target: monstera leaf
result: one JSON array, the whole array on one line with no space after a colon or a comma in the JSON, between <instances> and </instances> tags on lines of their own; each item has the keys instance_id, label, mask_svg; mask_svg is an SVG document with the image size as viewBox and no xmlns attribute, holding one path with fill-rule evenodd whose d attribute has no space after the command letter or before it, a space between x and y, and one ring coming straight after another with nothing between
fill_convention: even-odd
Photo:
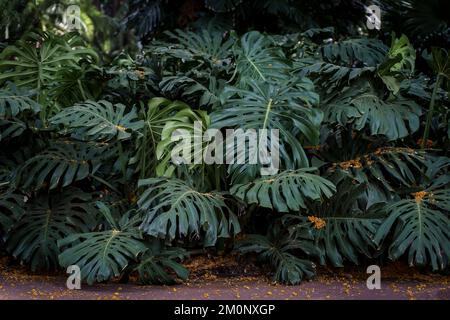
<instances>
[{"instance_id":1,"label":"monstera leaf","mask_svg":"<svg viewBox=\"0 0 450 320\"><path fill-rule=\"evenodd\" d=\"M88 284L105 281L120 275L128 265L130 261L137 260L137 257L146 250L146 246L140 241L141 237L141 232L137 229L135 217L130 217L131 212L124 214L118 223L113 219L109 210L104 204L98 202L98 206L112 229L103 231L83 233L73 233L58 241L58 246L64 250L59 256L59 262L64 267L71 265L79 265L82 278L86 280Z\"/></svg>"},{"instance_id":2,"label":"monstera leaf","mask_svg":"<svg viewBox=\"0 0 450 320\"><path fill-rule=\"evenodd\" d=\"M126 107L121 104L113 104L104 100L96 102L92 101L87 101L65 109L50 119L51 123L56 124L64 124L74 137L86 140L101 140L105 141L113 139L123 140L131 138L131 132L136 131L142 128L144 123L142 120L138 120L137 113L134 108L128 113L126 113Z\"/></svg>"},{"instance_id":3,"label":"monstera leaf","mask_svg":"<svg viewBox=\"0 0 450 320\"><path fill-rule=\"evenodd\" d=\"M164 77L160 84L159 84L162 91L167 95L173 96L176 95L180 95L186 99L190 99L194 101L199 101L196 103L200 106L217 106L220 101L219 96L225 84L225 81L221 79L218 80L214 77L210 75L208 80L202 81L198 80L181 75L172 76Z\"/></svg>"},{"instance_id":4,"label":"monstera leaf","mask_svg":"<svg viewBox=\"0 0 450 320\"><path fill-rule=\"evenodd\" d=\"M158 142L156 149L156 156L159 162L156 168L156 175L163 176L171 177L175 169L175 165L183 163L187 164L192 168L196 163L197 158L203 159L203 151L207 145L203 141L203 132L207 129L210 124L210 119L206 112L201 110L193 110L187 105L181 102L177 101L172 103L172 106L178 105L179 111L170 118L165 124L161 133L161 141ZM173 155L177 155L180 159L178 164L172 161ZM198 140L201 148L197 148L196 143ZM186 154L183 152L190 150Z\"/></svg>"},{"instance_id":5,"label":"monstera leaf","mask_svg":"<svg viewBox=\"0 0 450 320\"><path fill-rule=\"evenodd\" d=\"M91 148L85 144L80 145L78 144L64 143L55 146L34 156L23 163L17 173L15 184L23 190L34 189L38 189L47 186L50 190L59 186L64 187L69 185L76 181L82 180L86 178L91 174L95 173L101 164L101 156L102 149Z\"/></svg>"},{"instance_id":6,"label":"monstera leaf","mask_svg":"<svg viewBox=\"0 0 450 320\"><path fill-rule=\"evenodd\" d=\"M326 44L322 46L322 54L325 59L330 62L338 62L348 66L353 64L358 61L368 67L374 67L383 61L388 49L380 40L364 38L357 38L353 39L347 39L342 41Z\"/></svg>"},{"instance_id":7,"label":"monstera leaf","mask_svg":"<svg viewBox=\"0 0 450 320\"><path fill-rule=\"evenodd\" d=\"M414 47L410 43L407 37L404 35L397 39L396 39L393 33L391 47L384 62L378 67L378 74L386 85L389 90L396 94L398 93L401 87L401 82L406 79L411 77L414 74L416 54Z\"/></svg>"},{"instance_id":8,"label":"monstera leaf","mask_svg":"<svg viewBox=\"0 0 450 320\"><path fill-rule=\"evenodd\" d=\"M341 86L346 84L363 75L372 73L377 69L374 67L349 67L323 61L318 61L316 58L307 58L301 59L294 62L293 72L298 74L302 77L307 76L314 80L317 85L325 89L327 93L330 93Z\"/></svg>"},{"instance_id":9,"label":"monstera leaf","mask_svg":"<svg viewBox=\"0 0 450 320\"><path fill-rule=\"evenodd\" d=\"M135 29L136 35L140 38L144 38L156 29L159 25L161 21L162 17L162 5L161 0L145 0L147 1L131 0L128 5L129 5L128 15L124 19L122 23L126 25L130 29Z\"/></svg>"},{"instance_id":10,"label":"monstera leaf","mask_svg":"<svg viewBox=\"0 0 450 320\"><path fill-rule=\"evenodd\" d=\"M8 231L12 226L25 212L23 208L24 206L24 196L8 191L2 191L0 188L0 230Z\"/></svg>"},{"instance_id":11,"label":"monstera leaf","mask_svg":"<svg viewBox=\"0 0 450 320\"><path fill-rule=\"evenodd\" d=\"M222 33L210 31L210 30L205 29L201 32L195 33L190 31L176 30L173 32L166 32L165 34L167 35L173 40L174 44L156 46L152 52L154 54L167 54L184 61L192 61L197 60L202 61L208 65L212 69L218 68L219 69L226 68L230 63L230 58L231 48L234 42L234 38L225 39Z\"/></svg>"},{"instance_id":12,"label":"monstera leaf","mask_svg":"<svg viewBox=\"0 0 450 320\"><path fill-rule=\"evenodd\" d=\"M236 234L241 230L236 216L230 211L226 205L222 194L215 192L199 192L181 180L175 179L152 178L150 179L139 180L138 186L144 190L137 202L138 206L145 214L144 220L140 227L143 231L152 236L173 240L179 235L180 237L193 235L199 237L203 230L205 234L204 242L205 246L211 246L215 244L218 238L225 238Z\"/></svg>"},{"instance_id":13,"label":"monstera leaf","mask_svg":"<svg viewBox=\"0 0 450 320\"><path fill-rule=\"evenodd\" d=\"M416 54L414 48L410 43L408 38L404 35L397 39L392 34L392 42L391 47L388 53L388 58L394 58L398 56L401 57L400 61L393 65L390 69L392 71L408 70L411 74L414 73L415 65Z\"/></svg>"},{"instance_id":14,"label":"monstera leaf","mask_svg":"<svg viewBox=\"0 0 450 320\"><path fill-rule=\"evenodd\" d=\"M322 112L311 106L318 102L318 96L313 90L313 83L305 77L300 80L295 79L290 82L275 85L258 83L250 80L248 90L226 87L223 94L224 105L211 115L212 127L222 129L261 130L266 128L268 134L278 130L279 140L280 165L284 168L295 169L308 166L308 161L301 142L316 146L319 138L319 128L322 118ZM250 170L252 166L233 165L231 170L239 174L243 171ZM232 182L248 181L256 177L250 176L237 180L234 176ZM233 149L233 153L238 153Z\"/></svg>"},{"instance_id":15,"label":"monstera leaf","mask_svg":"<svg viewBox=\"0 0 450 320\"><path fill-rule=\"evenodd\" d=\"M281 48L275 48L268 37L256 31L252 31L243 35L240 42L240 47L235 49L235 54L237 57L236 66L236 70L240 76L240 83L247 83L249 79L264 82L276 80L282 80L288 78L287 74L288 66Z\"/></svg>"},{"instance_id":16,"label":"monstera leaf","mask_svg":"<svg viewBox=\"0 0 450 320\"><path fill-rule=\"evenodd\" d=\"M372 135L384 135L390 140L402 138L418 130L420 122L419 118L422 113L421 107L413 101L404 99L400 97L387 100L381 99L367 84L355 88L351 88L334 101L329 103L326 107L325 115L327 121L333 123L337 123L344 126L351 123L355 130L361 130L368 126Z\"/></svg>"},{"instance_id":17,"label":"monstera leaf","mask_svg":"<svg viewBox=\"0 0 450 320\"><path fill-rule=\"evenodd\" d=\"M191 111L188 105L180 101L173 101L163 98L153 98L144 106L140 109L144 109L144 125L137 139L136 145L137 149L135 154L129 163L132 164L137 163L141 179L155 174L155 170L159 175L170 175L174 168L170 162L171 132L167 129L166 124L186 121L187 123L189 116L194 116L193 121L197 120L201 120L194 111ZM164 140L164 146L160 146L157 151L158 144L163 144L162 140ZM154 156L155 152L159 152L156 158ZM158 156L161 161L157 161Z\"/></svg>"},{"instance_id":18,"label":"monstera leaf","mask_svg":"<svg viewBox=\"0 0 450 320\"><path fill-rule=\"evenodd\" d=\"M280 228L275 227L269 232L268 236L254 234L248 235L237 244L237 251L244 254L253 253L257 253L261 260L270 264L275 270L272 280L293 285L300 283L303 278L309 279L315 275L315 264L309 260L298 257L298 251L308 254L317 254L317 250L309 239L296 240L282 234Z\"/></svg>"},{"instance_id":19,"label":"monstera leaf","mask_svg":"<svg viewBox=\"0 0 450 320\"><path fill-rule=\"evenodd\" d=\"M39 104L35 102L32 98L32 94L28 91L23 90L16 88L14 84L9 84L9 86L0 90L0 119L5 118L11 117L15 117L24 111L29 110L33 113L39 112L41 108Z\"/></svg>"},{"instance_id":20,"label":"monstera leaf","mask_svg":"<svg viewBox=\"0 0 450 320\"><path fill-rule=\"evenodd\" d=\"M376 149L371 152L359 155L353 159L334 163L329 170L331 172L341 172L351 177L357 181L364 184L372 184L379 185L388 193L394 193L396 188L399 184L405 187L413 187L416 183L416 175L420 174L426 162L426 155L424 151L407 148L386 147Z\"/></svg>"},{"instance_id":21,"label":"monstera leaf","mask_svg":"<svg viewBox=\"0 0 450 320\"><path fill-rule=\"evenodd\" d=\"M182 280L186 280L190 272L181 264L177 261L184 259L187 255L187 252L181 248L164 247L159 241L154 241L150 243L149 248L143 256L142 255L141 261L135 269L139 275L139 281L143 284L147 285L152 284L163 284L167 285L176 284L176 278L166 271L171 270L176 276Z\"/></svg>"},{"instance_id":22,"label":"monstera leaf","mask_svg":"<svg viewBox=\"0 0 450 320\"><path fill-rule=\"evenodd\" d=\"M18 259L30 264L32 270L43 269L52 269L58 266L57 258L60 251L57 246L57 240L78 232L85 232L94 226L95 209L92 204L92 199L90 194L84 193L75 188L69 188L59 193L42 194L30 200L25 207L25 213L13 225L6 244L9 252Z\"/></svg>"},{"instance_id":23,"label":"monstera leaf","mask_svg":"<svg viewBox=\"0 0 450 320\"><path fill-rule=\"evenodd\" d=\"M388 243L389 259L396 260L405 254L407 254L409 264L412 266L422 266L431 265L433 270L443 270L449 265L450 259L450 220L447 215L450 210L450 190L448 186L443 188L439 187L439 180L444 180L448 183L449 178L441 175L441 179L435 180L431 187L425 190L413 193L413 198L400 200L389 205L384 209L388 215L386 220L382 223L375 236L374 241L380 245L391 233L393 238L392 242ZM438 188L434 189L433 185Z\"/></svg>"},{"instance_id":24,"label":"monstera leaf","mask_svg":"<svg viewBox=\"0 0 450 320\"><path fill-rule=\"evenodd\" d=\"M72 33L67 34L63 36L55 36L47 33L41 35L35 34L30 34L26 39L18 41L14 46L10 46L4 49L0 56L0 69L2 73L0 76L0 80L12 80L19 86L36 88L39 96L41 90L49 86L55 81L58 72L62 67L69 68L78 68L78 63L80 59L86 59L91 62L96 61L98 57L94 50L83 47L83 44L80 37Z\"/></svg>"},{"instance_id":25,"label":"monstera leaf","mask_svg":"<svg viewBox=\"0 0 450 320\"><path fill-rule=\"evenodd\" d=\"M0 90L0 141L13 138L21 135L27 127L26 121L21 120L22 113L28 112L32 114L39 112L41 108L39 104L32 100L32 93L26 92L17 88L11 83L5 88Z\"/></svg>"},{"instance_id":26,"label":"monstera leaf","mask_svg":"<svg viewBox=\"0 0 450 320\"><path fill-rule=\"evenodd\" d=\"M14 138L19 136L26 130L27 126L24 122L18 119L12 118L13 119L3 120L5 119L0 119L0 141Z\"/></svg>"},{"instance_id":27,"label":"monstera leaf","mask_svg":"<svg viewBox=\"0 0 450 320\"><path fill-rule=\"evenodd\" d=\"M315 200L319 200L325 197L331 197L336 187L329 181L313 173L317 169L313 168L307 169L301 169L293 171L285 171L277 175L259 179L251 183L242 185L241 184L235 185L231 188L230 193L249 204L255 203L263 207L270 208L280 212L298 211L302 208L306 208L305 199Z\"/></svg>"},{"instance_id":28,"label":"monstera leaf","mask_svg":"<svg viewBox=\"0 0 450 320\"><path fill-rule=\"evenodd\" d=\"M373 253L376 249L372 239L382 221L383 215L377 211L380 205L375 205L367 209L358 207L357 198L362 195L365 189L365 185L353 185L350 179L346 179L337 185L337 193L331 198L320 203L311 203L307 211L307 217L298 215L287 215L283 216L283 221L285 225L296 238L305 234L311 234L314 240L314 245L318 248L320 261L324 265L328 260L334 267L343 267L345 259L358 265L360 256L372 257Z\"/></svg>"}]
</instances>

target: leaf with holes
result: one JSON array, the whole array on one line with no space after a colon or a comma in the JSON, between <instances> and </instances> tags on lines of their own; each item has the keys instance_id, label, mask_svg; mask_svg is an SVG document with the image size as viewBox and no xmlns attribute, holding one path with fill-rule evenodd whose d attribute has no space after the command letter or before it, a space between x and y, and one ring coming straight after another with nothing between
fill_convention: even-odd
<instances>
[{"instance_id":1,"label":"leaf with holes","mask_svg":"<svg viewBox=\"0 0 450 320\"><path fill-rule=\"evenodd\" d=\"M306 199L313 200L319 200L331 197L336 190L334 184L327 180L313 173L317 170L314 168L308 168L291 171L284 171L276 175L259 179L247 184L241 184L235 185L231 188L230 193L249 204L254 203L258 204L263 207L274 209L278 212L283 212L296 211L306 207L305 203Z\"/></svg>"},{"instance_id":2,"label":"leaf with holes","mask_svg":"<svg viewBox=\"0 0 450 320\"><path fill-rule=\"evenodd\" d=\"M389 259L396 260L406 253L410 266L420 266L431 265L433 270L443 270L449 265L450 259L450 220L445 213L450 211L450 189L441 189L436 191L430 190L425 190L414 193L414 199L403 199L389 205L384 209L388 215L387 219L382 223L375 236L374 241L380 245L391 233L394 240L388 244Z\"/></svg>"},{"instance_id":3,"label":"leaf with holes","mask_svg":"<svg viewBox=\"0 0 450 320\"><path fill-rule=\"evenodd\" d=\"M75 138L79 138L83 140L101 140L105 141L114 139L121 140L130 139L132 132L140 130L144 125L144 120L139 120L135 108L132 108L130 112L126 113L126 107L121 104L113 104L104 100L96 102L92 101L87 101L62 110L62 111L50 119L50 122L56 125L61 124L68 128L67 129Z\"/></svg>"},{"instance_id":4,"label":"leaf with holes","mask_svg":"<svg viewBox=\"0 0 450 320\"><path fill-rule=\"evenodd\" d=\"M53 269L58 267L58 262L57 258L60 251L57 245L57 240L78 232L85 232L94 226L95 209L92 203L92 198L90 194L84 193L75 188L69 188L62 192L39 195L29 201L25 207L25 212L17 222L13 224L6 243L7 249L12 255L18 259L30 264L32 270L45 269Z\"/></svg>"},{"instance_id":5,"label":"leaf with holes","mask_svg":"<svg viewBox=\"0 0 450 320\"><path fill-rule=\"evenodd\" d=\"M199 236L201 232L205 231L204 246L211 246L215 244L218 238L226 238L236 234L240 231L239 223L237 218L229 209L222 194L217 192L200 192L196 190L183 181L176 179L153 178L149 179L140 180L138 184L143 191L137 202L138 206L145 214L144 220L140 227L144 232L150 235L161 238L175 239L177 235L181 237L185 236L194 235Z\"/></svg>"}]
</instances>

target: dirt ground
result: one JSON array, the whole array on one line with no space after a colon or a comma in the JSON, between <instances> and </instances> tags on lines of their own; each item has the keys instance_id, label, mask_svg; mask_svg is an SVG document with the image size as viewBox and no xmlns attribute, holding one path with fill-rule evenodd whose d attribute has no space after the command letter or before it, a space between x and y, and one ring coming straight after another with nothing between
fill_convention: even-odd
<instances>
[{"instance_id":1,"label":"dirt ground","mask_svg":"<svg viewBox=\"0 0 450 320\"><path fill-rule=\"evenodd\" d=\"M0 300L18 299L23 300L72 299L95 300L146 300L150 299L171 300L204 300L208 299L245 300L268 300L279 299L283 300L312 299L427 299L450 300L450 275L422 274L415 270L401 264L392 264L382 267L381 290L369 290L366 285L367 275L364 269L332 269L320 268L315 279L293 286L287 286L273 283L258 268L251 264L244 266L234 259L215 257L201 257L188 261L186 265L191 272L189 281L173 286L140 286L133 278L125 284L114 281L89 286L83 283L81 290L70 290L66 288L66 278L64 274L33 274L23 267L12 265L7 258L0 258Z\"/></svg>"}]
</instances>

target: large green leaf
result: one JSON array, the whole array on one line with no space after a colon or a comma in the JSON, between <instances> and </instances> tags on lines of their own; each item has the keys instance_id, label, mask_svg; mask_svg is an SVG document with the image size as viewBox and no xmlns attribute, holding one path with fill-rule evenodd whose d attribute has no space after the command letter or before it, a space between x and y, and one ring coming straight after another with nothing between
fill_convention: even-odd
<instances>
[{"instance_id":1,"label":"large green leaf","mask_svg":"<svg viewBox=\"0 0 450 320\"><path fill-rule=\"evenodd\" d=\"M368 126L372 135L384 135L390 140L402 138L418 130L420 123L419 118L422 113L421 107L412 100L408 100L401 97L383 100L372 90L368 84L350 88L335 100L326 105L325 117L328 122L337 123L344 126L351 123L355 130L361 130Z\"/></svg>"},{"instance_id":2,"label":"large green leaf","mask_svg":"<svg viewBox=\"0 0 450 320\"><path fill-rule=\"evenodd\" d=\"M343 66L328 62L318 60L315 58L308 57L300 60L294 61L293 73L297 73L301 76L307 76L313 78L316 84L324 89L327 94L331 93L342 85L345 86L353 80L358 78L364 75L373 73L376 69L375 67L371 67L361 66L363 67Z\"/></svg>"},{"instance_id":3,"label":"large green leaf","mask_svg":"<svg viewBox=\"0 0 450 320\"><path fill-rule=\"evenodd\" d=\"M44 187L51 189L68 186L74 182L82 180L86 178L91 174L95 173L101 164L102 155L103 149L91 148L88 144L62 143L54 146L32 157L23 163L17 173L15 183L16 187L26 190L31 189L38 189Z\"/></svg>"},{"instance_id":4,"label":"large green leaf","mask_svg":"<svg viewBox=\"0 0 450 320\"><path fill-rule=\"evenodd\" d=\"M57 245L57 240L78 232L85 232L94 226L95 211L90 194L84 193L75 188L68 188L64 192L48 194L42 194L28 201L25 207L25 212L12 227L11 231L8 233L7 246L8 251L15 257L20 260L30 264L33 271L39 269L52 269L58 266L57 258L60 251Z\"/></svg>"},{"instance_id":5,"label":"large green leaf","mask_svg":"<svg viewBox=\"0 0 450 320\"><path fill-rule=\"evenodd\" d=\"M83 233L74 233L70 234L58 241L58 246L64 250L59 256L59 262L64 267L71 265L79 265L82 278L86 280L88 284L105 281L120 275L129 264L130 261L137 260L138 256L146 250L146 246L140 241L142 237L140 232L135 225L137 220L132 217L129 220L129 213L123 215L119 223L113 220L109 210L106 206L100 204L99 207L111 226L111 230Z\"/></svg>"},{"instance_id":6,"label":"large green leaf","mask_svg":"<svg viewBox=\"0 0 450 320\"><path fill-rule=\"evenodd\" d=\"M378 230L375 236L374 240L378 245L392 233L393 240L388 245L389 259L396 260L406 254L410 265L422 266L431 265L434 270L443 270L449 265L450 259L450 220L447 215L450 210L450 189L427 190L420 191L413 194L414 198L400 200L391 204L385 208L388 216Z\"/></svg>"},{"instance_id":7,"label":"large green leaf","mask_svg":"<svg viewBox=\"0 0 450 320\"><path fill-rule=\"evenodd\" d=\"M137 203L139 207L145 214L144 220L140 227L145 232L150 235L161 238L166 238L172 240L178 236L195 236L199 237L203 230L205 233L204 242L205 246L211 246L215 244L218 238L224 238L237 234L240 230L238 219L228 208L222 194L217 192L200 192L194 189L186 183L177 179L155 178L139 180L138 187L143 188L143 192L140 196Z\"/></svg>"},{"instance_id":8,"label":"large green leaf","mask_svg":"<svg viewBox=\"0 0 450 320\"><path fill-rule=\"evenodd\" d=\"M225 41L223 34L205 29L200 32L196 33L188 31L176 30L173 32L166 32L167 35L174 40L174 43L169 46L165 46L155 47L156 50L152 50L152 53L171 55L177 58L183 59L184 61L197 60L201 60L207 63L210 68L222 68L230 63L230 51L234 41L233 37Z\"/></svg>"},{"instance_id":9,"label":"large green leaf","mask_svg":"<svg viewBox=\"0 0 450 320\"><path fill-rule=\"evenodd\" d=\"M410 43L407 37L404 35L397 39L396 39L393 33L392 38L392 44L385 61L378 67L378 74L386 85L389 90L396 94L398 93L401 87L401 81L410 77L414 74L416 54L414 47Z\"/></svg>"},{"instance_id":10,"label":"large green leaf","mask_svg":"<svg viewBox=\"0 0 450 320\"><path fill-rule=\"evenodd\" d=\"M21 90L17 88L11 83L8 87L0 89L0 119L10 117L15 117L26 110L29 110L34 113L39 112L41 106L32 99L32 95L29 91Z\"/></svg>"},{"instance_id":11,"label":"large green leaf","mask_svg":"<svg viewBox=\"0 0 450 320\"><path fill-rule=\"evenodd\" d=\"M203 140L203 134L210 124L210 119L207 113L201 110L193 110L183 102L175 101L167 107L179 109L176 113L167 120L161 132L161 141L158 142L156 149L156 156L159 162L156 168L156 174L159 176L172 176L175 169L176 163L173 163L172 155L181 156L180 162L188 164L190 168L195 167L195 159L199 158L203 160L203 154L206 144ZM195 141L200 141L201 147L198 151L195 146ZM191 154L184 154L183 150L189 148ZM199 124L199 133L194 127ZM178 142L181 137L182 142Z\"/></svg>"},{"instance_id":12,"label":"large green leaf","mask_svg":"<svg viewBox=\"0 0 450 320\"><path fill-rule=\"evenodd\" d=\"M330 198L335 190L335 186L329 181L313 173L317 170L314 168L308 168L291 171L284 171L276 175L259 179L247 184L238 184L233 186L230 191L233 195L250 204L255 203L261 206L273 209L279 212L299 211L302 208L306 208L305 199L316 200L320 200L326 197Z\"/></svg>"},{"instance_id":13,"label":"large green leaf","mask_svg":"<svg viewBox=\"0 0 450 320\"><path fill-rule=\"evenodd\" d=\"M212 128L220 128L249 130L258 130L267 129L270 136L271 130L278 130L279 136L279 144L280 164L282 168L295 169L308 166L309 162L302 146L303 143L314 145L318 143L319 135L319 128L322 118L322 112L312 106L318 103L318 96L314 91L312 82L305 78L299 80L295 79L291 82L285 82L275 85L250 81L248 90L231 87L226 87L223 94L224 105L211 115ZM233 165L232 171L236 171L239 176L242 165ZM242 179L237 179L233 176L233 181L248 181L249 177ZM243 171L251 168L247 164ZM233 148L232 153L238 153Z\"/></svg>"},{"instance_id":14,"label":"large green leaf","mask_svg":"<svg viewBox=\"0 0 450 320\"><path fill-rule=\"evenodd\" d=\"M416 183L416 175L421 173L425 166L426 158L424 151L407 148L386 147L380 148L364 154L358 154L355 158L335 163L329 170L331 172L337 171L342 172L361 183L368 184L374 184L379 185L389 193L394 193L397 186L401 185L405 187L413 187Z\"/></svg>"},{"instance_id":15,"label":"large green leaf","mask_svg":"<svg viewBox=\"0 0 450 320\"><path fill-rule=\"evenodd\" d=\"M209 76L208 79L194 79L180 74L172 76L164 77L159 86L165 95L174 96L181 95L183 98L198 101L198 106L215 106L221 101L219 96L225 85L225 81L221 79L217 80L214 76Z\"/></svg>"},{"instance_id":16,"label":"large green leaf","mask_svg":"<svg viewBox=\"0 0 450 320\"><path fill-rule=\"evenodd\" d=\"M186 280L190 272L181 264L177 261L184 259L187 255L187 253L183 248L169 247L165 247L158 241L152 241L149 246L149 248L144 255L143 255L139 264L135 269L139 275L139 280L141 283L146 285L151 284L163 284L168 285L176 283L176 279L171 273L173 273L182 280ZM169 273L168 270L174 271Z\"/></svg>"},{"instance_id":17,"label":"large green leaf","mask_svg":"<svg viewBox=\"0 0 450 320\"><path fill-rule=\"evenodd\" d=\"M8 231L19 218L25 213L24 206L24 196L19 194L8 191L2 191L0 187L0 230Z\"/></svg>"},{"instance_id":18,"label":"large green leaf","mask_svg":"<svg viewBox=\"0 0 450 320\"><path fill-rule=\"evenodd\" d=\"M343 267L345 259L358 265L360 256L372 257L376 249L372 239L382 221L383 215L375 211L380 205L375 205L367 209L364 207L361 209L357 202L358 197L364 192L365 185L353 185L350 179L347 179L337 185L337 193L332 197L320 203L314 203L310 204L307 212L308 217L297 215L287 215L283 216L283 222L293 235L297 235L312 234L315 246L320 252L319 256L321 264L325 264L328 260L334 267Z\"/></svg>"},{"instance_id":19,"label":"large green leaf","mask_svg":"<svg viewBox=\"0 0 450 320\"><path fill-rule=\"evenodd\" d=\"M27 126L24 122L20 120L15 118L10 118L12 119L0 119L0 141L14 138L19 136L26 130Z\"/></svg>"},{"instance_id":20,"label":"large green leaf","mask_svg":"<svg viewBox=\"0 0 450 320\"><path fill-rule=\"evenodd\" d=\"M166 126L169 122L186 120L190 117L187 115L194 115L194 120L200 120L187 104L180 101L171 101L166 98L153 98L145 105L141 104L141 109L144 114L144 125L136 141L136 151L134 155L130 160L129 164L137 164L140 177L143 178L154 175L156 173L162 175L166 174L170 175L174 168L170 163L170 132L165 131L164 138L162 135ZM159 153L160 162L158 161L157 144L162 144L161 140L165 140L164 144L168 143L168 146L160 146ZM163 153L167 151L164 158ZM167 150L163 150L165 147Z\"/></svg>"},{"instance_id":21,"label":"large green leaf","mask_svg":"<svg viewBox=\"0 0 450 320\"><path fill-rule=\"evenodd\" d=\"M387 48L380 40L368 38L357 38L353 39L347 39L326 44L322 46L322 53L324 58L331 62L338 62L349 65L353 65L359 62L369 67L374 67L382 62L387 52Z\"/></svg>"},{"instance_id":22,"label":"large green leaf","mask_svg":"<svg viewBox=\"0 0 450 320\"><path fill-rule=\"evenodd\" d=\"M234 50L237 57L236 64L236 71L240 74L240 83L247 83L249 78L257 81L265 82L269 81L287 79L287 75L288 65L281 48L276 48L270 40L270 38L256 31L252 31L245 34L241 37L240 46Z\"/></svg>"},{"instance_id":23,"label":"large green leaf","mask_svg":"<svg viewBox=\"0 0 450 320\"><path fill-rule=\"evenodd\" d=\"M31 115L40 111L42 107L32 99L33 93L16 88L11 82L6 88L0 90L0 141L13 138L21 135L27 127L27 123L23 119L22 114L28 111Z\"/></svg>"},{"instance_id":24,"label":"large green leaf","mask_svg":"<svg viewBox=\"0 0 450 320\"><path fill-rule=\"evenodd\" d=\"M19 86L24 86L37 89L38 93L43 89L53 83L60 69L65 68L78 68L78 63L80 59L87 59L94 62L98 57L94 50L83 47L83 44L80 37L72 33L61 36L56 36L46 33L41 35L35 34L30 34L26 39L18 41L15 45L7 47L0 55L0 69L2 73L0 76L0 81L5 80L12 80Z\"/></svg>"},{"instance_id":25,"label":"large green leaf","mask_svg":"<svg viewBox=\"0 0 450 320\"><path fill-rule=\"evenodd\" d=\"M307 238L299 240L293 239L281 233L281 230L275 226L269 232L268 236L253 234L247 236L237 244L237 250L241 253L245 254L252 253L257 253L260 259L270 264L275 270L272 280L293 285L300 283L303 278L309 279L315 275L315 264L309 260L298 257L298 250L306 254L317 254L317 250L312 243Z\"/></svg>"},{"instance_id":26,"label":"large green leaf","mask_svg":"<svg viewBox=\"0 0 450 320\"><path fill-rule=\"evenodd\" d=\"M110 140L115 138L119 140L129 139L133 131L141 130L145 121L139 120L135 108L132 108L130 112L126 113L126 107L121 104L113 104L104 100L97 101L99 102L87 101L64 109L59 113L50 119L50 122L54 124L64 124L74 137L86 140Z\"/></svg>"}]
</instances>

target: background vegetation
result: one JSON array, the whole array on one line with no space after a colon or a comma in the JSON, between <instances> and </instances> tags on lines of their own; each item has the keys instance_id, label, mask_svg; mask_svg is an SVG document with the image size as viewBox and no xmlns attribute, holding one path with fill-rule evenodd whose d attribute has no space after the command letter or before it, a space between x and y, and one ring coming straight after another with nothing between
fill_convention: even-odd
<instances>
[{"instance_id":1,"label":"background vegetation","mask_svg":"<svg viewBox=\"0 0 450 320\"><path fill-rule=\"evenodd\" d=\"M350 264L369 264L400 260L428 271L447 271L450 263L450 116L449 107L450 61L449 2L444 0L365 1L349 0L318 1L270 0L131 0L94 1L0 0L0 251L40 272L78 264L85 280L90 283L136 273L142 283L171 283L189 276L181 262L193 249L206 248L211 252L229 254L233 249L257 258L272 269L273 280L293 284L314 276L317 263L340 267ZM170 161L170 134L177 128L193 130L193 121L200 121L205 128L280 129L281 171L272 177L260 176L259 165L206 165L174 166ZM70 4L80 5L82 31L70 33L60 14ZM365 5L376 4L382 8L381 30L367 29Z\"/></svg>"}]
</instances>

